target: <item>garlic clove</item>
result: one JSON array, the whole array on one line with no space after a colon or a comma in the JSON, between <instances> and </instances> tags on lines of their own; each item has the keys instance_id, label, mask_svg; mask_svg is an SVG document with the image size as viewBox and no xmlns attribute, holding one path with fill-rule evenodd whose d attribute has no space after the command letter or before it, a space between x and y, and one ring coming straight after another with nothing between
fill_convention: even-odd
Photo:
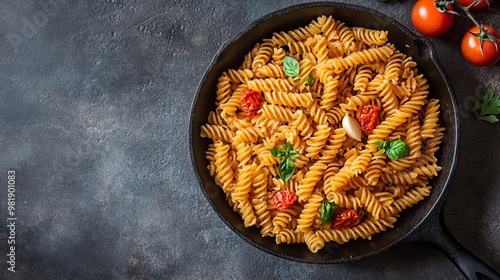
<instances>
[{"instance_id":1,"label":"garlic clove","mask_svg":"<svg viewBox=\"0 0 500 280\"><path fill-rule=\"evenodd\" d=\"M342 127L346 130L346 134L350 137L358 141L361 141L362 135L362 131L359 123L352 117L348 115L347 115L343 118L342 123Z\"/></svg>"}]
</instances>

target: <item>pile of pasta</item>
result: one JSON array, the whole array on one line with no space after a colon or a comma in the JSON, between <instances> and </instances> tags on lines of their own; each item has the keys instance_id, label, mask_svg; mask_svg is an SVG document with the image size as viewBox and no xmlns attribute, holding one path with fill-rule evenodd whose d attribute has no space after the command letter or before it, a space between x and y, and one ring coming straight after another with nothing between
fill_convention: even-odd
<instances>
[{"instance_id":1,"label":"pile of pasta","mask_svg":"<svg viewBox=\"0 0 500 280\"><path fill-rule=\"evenodd\" d=\"M437 164L436 152L439 148L444 132L439 120L439 100L428 99L429 87L426 79L418 71L416 62L388 43L388 32L360 27L349 27L330 16L320 16L307 26L285 32L274 33L272 37L261 41L247 54L238 69L228 69L219 77L216 90L216 109L210 113L206 124L201 127L201 136L214 140L206 152L209 172L226 195L229 205L241 215L246 227L257 226L263 236L275 237L276 243L305 243L314 254L328 242L344 243L358 238L369 239L375 234L393 227L401 211L414 205L431 194L429 182L441 169ZM347 115L356 118L361 107L367 104L375 105L380 109L379 122L371 134L364 133L361 142L350 138L342 126L342 118ZM358 224L349 228L335 229L331 224L321 225L320 208L324 200L337 204L340 208L355 209L362 217ZM270 149L282 147L288 141L301 156L293 160L295 167L293 176L286 182L279 178L279 160L271 154ZM375 141L389 141L401 138L410 147L410 155L395 161L378 152ZM248 116L240 109L241 92L248 88L261 93L261 109L256 116ZM292 190L298 197L297 203L287 209L277 210L272 201L273 194L281 190ZM291 78L285 74L283 62L287 55L299 61L300 76ZM306 85L311 76L314 80L310 85Z\"/></svg>"}]
</instances>

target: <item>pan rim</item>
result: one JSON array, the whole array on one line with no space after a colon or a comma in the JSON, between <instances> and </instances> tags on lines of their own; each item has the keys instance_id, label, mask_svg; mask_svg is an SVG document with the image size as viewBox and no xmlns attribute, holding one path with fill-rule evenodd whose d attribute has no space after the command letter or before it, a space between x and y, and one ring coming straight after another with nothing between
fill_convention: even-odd
<instances>
[{"instance_id":1,"label":"pan rim","mask_svg":"<svg viewBox=\"0 0 500 280\"><path fill-rule=\"evenodd\" d=\"M389 16L372 9L357 5L343 3L327 2L313 2L294 5L273 11L248 24L243 30L224 42L219 48L213 57L202 77L198 85L192 102L189 127L189 141L191 162L196 174L196 178L203 194L217 214L226 225L241 238L255 247L272 255L289 260L303 263L322 264L343 263L367 258L374 255L377 255L401 243L419 227L437 208L442 207L447 192L457 165L459 152L460 136L460 123L458 113L458 108L454 92L452 86L437 57L435 49L430 40L424 37L418 36L405 26ZM205 188L196 163L193 142L193 127L196 107L202 88L206 81L212 68L217 64L224 50L234 43L245 34L260 25L277 16L302 9L316 7L339 7L368 13L381 19L386 22L394 25L409 37L415 41L423 42L429 50L430 59L442 77L448 92L450 99L450 105L452 109L454 130L453 143L450 143L453 154L449 156L453 159L446 177L442 177L443 183L443 187L439 193L432 194L436 197L434 201L418 221L413 228L409 230L398 239L383 247L364 254L348 258L332 259L310 259L298 258L293 256L285 255L265 247L244 234L225 218L215 204Z\"/></svg>"}]
</instances>

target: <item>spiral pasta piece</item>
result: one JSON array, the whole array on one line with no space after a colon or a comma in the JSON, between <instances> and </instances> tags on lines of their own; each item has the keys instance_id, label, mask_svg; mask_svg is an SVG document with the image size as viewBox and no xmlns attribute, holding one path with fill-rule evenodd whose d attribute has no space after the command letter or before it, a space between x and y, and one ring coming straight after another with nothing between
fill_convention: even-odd
<instances>
[{"instance_id":1,"label":"spiral pasta piece","mask_svg":"<svg viewBox=\"0 0 500 280\"><path fill-rule=\"evenodd\" d=\"M258 199L265 198L267 194L268 180L269 171L263 165L259 165L255 168L252 180L252 182L251 197L254 199Z\"/></svg>"},{"instance_id":2,"label":"spiral pasta piece","mask_svg":"<svg viewBox=\"0 0 500 280\"><path fill-rule=\"evenodd\" d=\"M241 98L241 92L242 88L238 88L231 96L228 100L228 101L224 103L219 106L222 110L221 115L224 118L228 118L235 117L237 113L237 111L241 109L241 102L240 104Z\"/></svg>"},{"instance_id":3,"label":"spiral pasta piece","mask_svg":"<svg viewBox=\"0 0 500 280\"><path fill-rule=\"evenodd\" d=\"M302 210L297 221L298 224L297 227L298 232L302 232L305 233L309 231L319 213L319 209L323 201L323 197L318 194L312 194L307 201Z\"/></svg>"},{"instance_id":4,"label":"spiral pasta piece","mask_svg":"<svg viewBox=\"0 0 500 280\"><path fill-rule=\"evenodd\" d=\"M335 102L338 94L338 89L339 81L338 77L332 78L334 77L328 77L324 87L324 92L321 96L321 102L320 100L321 109L328 110L335 106Z\"/></svg>"},{"instance_id":5,"label":"spiral pasta piece","mask_svg":"<svg viewBox=\"0 0 500 280\"><path fill-rule=\"evenodd\" d=\"M332 68L334 74L339 74L343 71L349 68L354 68L361 64L365 64L377 61L385 61L392 55L393 51L392 47L386 46L381 47L368 49L353 53L345 57L341 58L336 58L330 59L325 63Z\"/></svg>"},{"instance_id":6,"label":"spiral pasta piece","mask_svg":"<svg viewBox=\"0 0 500 280\"><path fill-rule=\"evenodd\" d=\"M433 133L438 125L439 108L440 107L438 99L431 99L428 104L426 109L421 132L421 135L423 139L431 138L435 135Z\"/></svg>"},{"instance_id":7,"label":"spiral pasta piece","mask_svg":"<svg viewBox=\"0 0 500 280\"><path fill-rule=\"evenodd\" d=\"M355 39L364 43L364 44L371 45L380 46L386 44L388 39L387 37L388 33L387 31L376 30L359 27L354 27L353 29L352 27L353 34Z\"/></svg>"},{"instance_id":8,"label":"spiral pasta piece","mask_svg":"<svg viewBox=\"0 0 500 280\"><path fill-rule=\"evenodd\" d=\"M288 49L289 47L290 52L300 54L310 53L311 52L311 48L309 45L302 41L297 41L299 42L294 41L292 42L288 42L287 45Z\"/></svg>"},{"instance_id":9,"label":"spiral pasta piece","mask_svg":"<svg viewBox=\"0 0 500 280\"><path fill-rule=\"evenodd\" d=\"M325 242L335 242L339 244L343 244L347 242L352 238L351 236L345 229L343 230L328 228L330 229L321 229L317 231L316 230L316 234L322 238Z\"/></svg>"},{"instance_id":10,"label":"spiral pasta piece","mask_svg":"<svg viewBox=\"0 0 500 280\"><path fill-rule=\"evenodd\" d=\"M413 206L426 197L430 195L430 187L416 187L408 191L402 197L395 199L393 203L384 210L390 215L393 216L403 211L403 210Z\"/></svg>"},{"instance_id":11,"label":"spiral pasta piece","mask_svg":"<svg viewBox=\"0 0 500 280\"><path fill-rule=\"evenodd\" d=\"M358 109L364 105L369 104L370 101L376 99L377 96L371 95L362 95L358 94L358 95L351 96L346 98L345 103L343 103L339 105L342 110L345 114L349 114L358 111Z\"/></svg>"},{"instance_id":12,"label":"spiral pasta piece","mask_svg":"<svg viewBox=\"0 0 500 280\"><path fill-rule=\"evenodd\" d=\"M265 41L265 42L261 44L256 53L255 57L252 62L252 70L255 70L265 65L271 58L274 52L273 47L273 43L270 41Z\"/></svg>"},{"instance_id":13,"label":"spiral pasta piece","mask_svg":"<svg viewBox=\"0 0 500 280\"><path fill-rule=\"evenodd\" d=\"M396 222L396 218L392 217L377 220L373 219L368 219L364 222L359 224L354 227L346 229L345 230L349 235L351 239L356 239L360 237L363 239L371 239L371 236L377 233L379 233L387 230L387 228L393 228L393 224Z\"/></svg>"},{"instance_id":14,"label":"spiral pasta piece","mask_svg":"<svg viewBox=\"0 0 500 280\"><path fill-rule=\"evenodd\" d=\"M375 128L372 133L369 137L368 143L371 144L376 141L381 141L389 136L390 133L397 127L406 122L409 117L411 117L411 114L396 110L393 114L388 117Z\"/></svg>"},{"instance_id":15,"label":"spiral pasta piece","mask_svg":"<svg viewBox=\"0 0 500 280\"><path fill-rule=\"evenodd\" d=\"M312 231L308 231L304 236L304 241L311 252L315 253L317 252L324 247L324 240L314 232Z\"/></svg>"},{"instance_id":16,"label":"spiral pasta piece","mask_svg":"<svg viewBox=\"0 0 500 280\"><path fill-rule=\"evenodd\" d=\"M225 121L224 118L221 117L220 112L220 111L216 113L215 111L211 111L209 114L208 119L208 123L212 125L220 125L222 126L227 125L226 119Z\"/></svg>"},{"instance_id":17,"label":"spiral pasta piece","mask_svg":"<svg viewBox=\"0 0 500 280\"><path fill-rule=\"evenodd\" d=\"M278 164L279 164L279 159L273 156L268 148L256 148L256 151L254 152L256 155L260 163L264 166L271 167L269 166L274 166Z\"/></svg>"},{"instance_id":18,"label":"spiral pasta piece","mask_svg":"<svg viewBox=\"0 0 500 280\"><path fill-rule=\"evenodd\" d=\"M373 72L372 67L369 63L365 65L361 65L358 69L357 73L355 73L354 77L354 81L353 85L354 85L353 89L356 91L365 92L367 87L370 80L372 80Z\"/></svg>"},{"instance_id":19,"label":"spiral pasta piece","mask_svg":"<svg viewBox=\"0 0 500 280\"><path fill-rule=\"evenodd\" d=\"M344 163L335 162L328 159L324 160L323 158L318 161L320 161L328 165L324 173L323 174L323 184L326 184L334 175L338 173L343 164Z\"/></svg>"},{"instance_id":20,"label":"spiral pasta piece","mask_svg":"<svg viewBox=\"0 0 500 280\"><path fill-rule=\"evenodd\" d=\"M430 164L432 165L427 165L416 167L414 168L412 172L416 173L418 175L422 175L426 176L430 178L437 176L437 172L441 170L441 167L436 165L437 164Z\"/></svg>"},{"instance_id":21,"label":"spiral pasta piece","mask_svg":"<svg viewBox=\"0 0 500 280\"><path fill-rule=\"evenodd\" d=\"M232 183L234 177L234 173L231 167L230 163L230 159L228 156L228 152L230 149L230 145L224 144L220 141L216 141L214 144L215 149L214 160L215 165L216 169L216 173L219 181L222 185L223 190L227 193L231 190L229 188Z\"/></svg>"},{"instance_id":22,"label":"spiral pasta piece","mask_svg":"<svg viewBox=\"0 0 500 280\"><path fill-rule=\"evenodd\" d=\"M306 150L306 157L312 158L316 158L319 157L319 153L323 150L323 148L327 141L330 136L331 129L329 125L327 124L322 124L324 125L319 125L317 126L317 130L306 142L307 145Z\"/></svg>"},{"instance_id":23,"label":"spiral pasta piece","mask_svg":"<svg viewBox=\"0 0 500 280\"><path fill-rule=\"evenodd\" d=\"M393 86L388 82L384 80L383 82L378 89L380 92L381 101L383 102L383 111L386 115L390 115L392 114L398 109L399 105L399 100L393 90Z\"/></svg>"},{"instance_id":24,"label":"spiral pasta piece","mask_svg":"<svg viewBox=\"0 0 500 280\"><path fill-rule=\"evenodd\" d=\"M262 107L262 115L260 115L264 118L273 119L282 122L293 122L293 114L291 110L287 107L280 106L271 104L263 104Z\"/></svg>"},{"instance_id":25,"label":"spiral pasta piece","mask_svg":"<svg viewBox=\"0 0 500 280\"><path fill-rule=\"evenodd\" d=\"M246 143L245 142L241 142L235 147L237 154L237 156L238 166L242 166L247 164L251 159L252 155L252 150L250 146Z\"/></svg>"},{"instance_id":26,"label":"spiral pasta piece","mask_svg":"<svg viewBox=\"0 0 500 280\"><path fill-rule=\"evenodd\" d=\"M343 46L344 49L350 51L356 51L355 47L356 45L354 41L355 40L354 33L351 28L347 27L344 22L339 22L336 24L336 28L339 38L339 40Z\"/></svg>"},{"instance_id":27,"label":"spiral pasta piece","mask_svg":"<svg viewBox=\"0 0 500 280\"><path fill-rule=\"evenodd\" d=\"M234 138L233 136L233 141L244 141L254 143L258 141L259 137L261 137L260 131L254 127L241 127L240 129L236 131L236 134Z\"/></svg>"},{"instance_id":28,"label":"spiral pasta piece","mask_svg":"<svg viewBox=\"0 0 500 280\"><path fill-rule=\"evenodd\" d=\"M294 206L291 207L283 210L278 211L272 220L273 228L273 232L275 233L279 233L283 229L288 228L294 218L298 217L301 211L301 208Z\"/></svg>"},{"instance_id":29,"label":"spiral pasta piece","mask_svg":"<svg viewBox=\"0 0 500 280\"><path fill-rule=\"evenodd\" d=\"M330 138L327 142L323 147L324 147L322 159L327 160L331 160L335 158L341 151L342 146L347 137L346 134L346 130L343 128L339 128L334 130Z\"/></svg>"},{"instance_id":30,"label":"spiral pasta piece","mask_svg":"<svg viewBox=\"0 0 500 280\"><path fill-rule=\"evenodd\" d=\"M245 200L249 200L252 184L252 180L253 172L255 169L255 165L244 165L238 174L237 181L232 194L232 199L234 203L241 202Z\"/></svg>"},{"instance_id":31,"label":"spiral pasta piece","mask_svg":"<svg viewBox=\"0 0 500 280\"><path fill-rule=\"evenodd\" d=\"M317 34L321 33L321 29L317 21L312 21L308 26L304 27L297 28L297 29L286 32L273 33L272 41L274 45L283 46L290 42L306 40L308 38L312 37Z\"/></svg>"},{"instance_id":32,"label":"spiral pasta piece","mask_svg":"<svg viewBox=\"0 0 500 280\"><path fill-rule=\"evenodd\" d=\"M260 43L256 43L250 52L249 52L245 55L244 60L242 64L238 69L250 69L254 58L255 58L257 52L260 47Z\"/></svg>"},{"instance_id":33,"label":"spiral pasta piece","mask_svg":"<svg viewBox=\"0 0 500 280\"><path fill-rule=\"evenodd\" d=\"M214 125L206 124L201 127L201 136L206 138L210 138L214 140L220 140L229 143L234 136L234 132L230 130L227 126L223 125Z\"/></svg>"},{"instance_id":34,"label":"spiral pasta piece","mask_svg":"<svg viewBox=\"0 0 500 280\"><path fill-rule=\"evenodd\" d=\"M375 155L372 157L372 161L370 165L367 169L363 177L367 180L369 186L376 186L381 176L383 171L382 170L386 164L386 156L385 154L381 154L379 155Z\"/></svg>"},{"instance_id":35,"label":"spiral pasta piece","mask_svg":"<svg viewBox=\"0 0 500 280\"><path fill-rule=\"evenodd\" d=\"M322 162L316 161L309 169L300 183L297 190L298 201L303 202L307 201L313 192L316 184L322 179L322 175L327 166Z\"/></svg>"},{"instance_id":36,"label":"spiral pasta piece","mask_svg":"<svg viewBox=\"0 0 500 280\"><path fill-rule=\"evenodd\" d=\"M282 105L294 108L301 107L307 107L307 105L311 103L313 99L311 93L297 93L275 92L264 92L264 96L267 102L278 105Z\"/></svg>"},{"instance_id":37,"label":"spiral pasta piece","mask_svg":"<svg viewBox=\"0 0 500 280\"><path fill-rule=\"evenodd\" d=\"M317 64L319 64L325 62L328 58L328 42L326 38L322 36L318 35L317 34L314 38L316 39L316 42L312 50L317 60Z\"/></svg>"},{"instance_id":38,"label":"spiral pasta piece","mask_svg":"<svg viewBox=\"0 0 500 280\"><path fill-rule=\"evenodd\" d=\"M351 171L358 175L366 170L371 162L372 155L372 151L368 149L365 149L355 158L350 167Z\"/></svg>"},{"instance_id":39,"label":"spiral pasta piece","mask_svg":"<svg viewBox=\"0 0 500 280\"><path fill-rule=\"evenodd\" d=\"M304 59L299 62L300 70L299 77L300 75L299 86L299 87L302 91L306 86L307 80L309 79L309 75L312 72L313 68L316 64L315 62L310 59L305 58L307 59Z\"/></svg>"},{"instance_id":40,"label":"spiral pasta piece","mask_svg":"<svg viewBox=\"0 0 500 280\"><path fill-rule=\"evenodd\" d=\"M327 111L326 115L327 119L330 124L335 125L341 122L343 117L345 116L345 112L339 107L335 107Z\"/></svg>"},{"instance_id":41,"label":"spiral pasta piece","mask_svg":"<svg viewBox=\"0 0 500 280\"><path fill-rule=\"evenodd\" d=\"M228 72L228 78L230 79L231 83L244 83L248 80L252 79L253 77L253 73L251 70L247 69L241 69L237 70L233 69L229 69Z\"/></svg>"},{"instance_id":42,"label":"spiral pasta piece","mask_svg":"<svg viewBox=\"0 0 500 280\"><path fill-rule=\"evenodd\" d=\"M244 222L245 227L250 227L256 224L257 223L257 219L254 212L251 202L247 200L241 200L243 201L238 201L238 203L236 204Z\"/></svg>"},{"instance_id":43,"label":"spiral pasta piece","mask_svg":"<svg viewBox=\"0 0 500 280\"><path fill-rule=\"evenodd\" d=\"M398 82L403 72L403 65L402 65L405 58L405 55L397 51L393 53L393 54L388 60L385 69L384 74L384 78L394 84ZM401 98L404 96L397 96Z\"/></svg>"},{"instance_id":44,"label":"spiral pasta piece","mask_svg":"<svg viewBox=\"0 0 500 280\"><path fill-rule=\"evenodd\" d=\"M375 197L381 205L382 207L386 207L392 204L394 200L394 196L392 193L388 192L378 192L374 193L374 195Z\"/></svg>"},{"instance_id":45,"label":"spiral pasta piece","mask_svg":"<svg viewBox=\"0 0 500 280\"><path fill-rule=\"evenodd\" d=\"M324 190L326 195L329 201L333 200L329 196L330 193L338 190L346 186L350 179L355 176L355 172L354 172L348 167L344 166L331 180L329 185L324 186Z\"/></svg>"},{"instance_id":46,"label":"spiral pasta piece","mask_svg":"<svg viewBox=\"0 0 500 280\"><path fill-rule=\"evenodd\" d=\"M336 204L341 208L355 209L356 210L361 209L363 204L358 196L348 195L338 192L331 192L329 195L328 199L332 201Z\"/></svg>"},{"instance_id":47,"label":"spiral pasta piece","mask_svg":"<svg viewBox=\"0 0 500 280\"><path fill-rule=\"evenodd\" d=\"M382 206L375 196L371 193L369 189L365 187L361 188L355 192L356 196L358 197L365 210L371 214L375 220L378 220L380 216L382 208Z\"/></svg>"},{"instance_id":48,"label":"spiral pasta piece","mask_svg":"<svg viewBox=\"0 0 500 280\"><path fill-rule=\"evenodd\" d=\"M259 78L277 78L282 79L286 78L286 76L283 67L280 67L282 66L271 63L263 66L255 70L256 74L254 75Z\"/></svg>"},{"instance_id":49,"label":"spiral pasta piece","mask_svg":"<svg viewBox=\"0 0 500 280\"><path fill-rule=\"evenodd\" d=\"M277 233L275 239L277 244L286 243L286 244L299 243L303 243L304 241L304 234L300 232L296 232L290 229L285 228L281 230L281 231Z\"/></svg>"},{"instance_id":50,"label":"spiral pasta piece","mask_svg":"<svg viewBox=\"0 0 500 280\"><path fill-rule=\"evenodd\" d=\"M247 84L250 89L255 90L260 92L264 92L277 91L286 92L292 89L293 88L289 81L285 79L270 78L266 78L264 79L255 79L247 81Z\"/></svg>"},{"instance_id":51,"label":"spiral pasta piece","mask_svg":"<svg viewBox=\"0 0 500 280\"><path fill-rule=\"evenodd\" d=\"M231 94L231 88L230 79L225 72L218 79L216 92L217 96L216 98L217 100L217 105L221 103L225 103L230 98Z\"/></svg>"},{"instance_id":52,"label":"spiral pasta piece","mask_svg":"<svg viewBox=\"0 0 500 280\"><path fill-rule=\"evenodd\" d=\"M393 173L385 172L382 175L382 179L385 184L391 183L398 184L406 184L411 185L416 183L417 181L418 174L414 172L403 170L402 171L398 171Z\"/></svg>"},{"instance_id":53,"label":"spiral pasta piece","mask_svg":"<svg viewBox=\"0 0 500 280\"><path fill-rule=\"evenodd\" d=\"M319 125L325 124L330 121L325 111L321 108L317 102L311 102L307 108L311 117L313 118L314 122L318 124Z\"/></svg>"},{"instance_id":54,"label":"spiral pasta piece","mask_svg":"<svg viewBox=\"0 0 500 280\"><path fill-rule=\"evenodd\" d=\"M267 207L267 202L265 199L261 198L259 199L253 199L252 202L252 206L253 204L255 210L255 214L257 217L258 226L261 227L261 232L262 236L273 236L273 227L271 218L272 218L271 214Z\"/></svg>"},{"instance_id":55,"label":"spiral pasta piece","mask_svg":"<svg viewBox=\"0 0 500 280\"><path fill-rule=\"evenodd\" d=\"M278 66L281 66L283 63L284 59L286 56L286 51L282 48L278 47L274 47L273 49L273 53L271 57L271 64Z\"/></svg>"}]
</instances>

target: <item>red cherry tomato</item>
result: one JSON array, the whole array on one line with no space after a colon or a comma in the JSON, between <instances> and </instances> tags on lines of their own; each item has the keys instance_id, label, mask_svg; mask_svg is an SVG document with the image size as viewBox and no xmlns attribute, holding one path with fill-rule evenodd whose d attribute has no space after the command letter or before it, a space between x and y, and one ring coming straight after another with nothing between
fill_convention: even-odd
<instances>
[{"instance_id":1,"label":"red cherry tomato","mask_svg":"<svg viewBox=\"0 0 500 280\"><path fill-rule=\"evenodd\" d=\"M432 37L436 37L440 36L444 34L449 30L452 25L454 19L454 15L450 13L446 12L441 12L436 8L435 4L435 0L418 0L415 4L412 10L411 20L413 24L417 31L426 36ZM446 7L450 10L454 10L451 4Z\"/></svg>"},{"instance_id":2,"label":"red cherry tomato","mask_svg":"<svg viewBox=\"0 0 500 280\"><path fill-rule=\"evenodd\" d=\"M463 38L461 43L461 47L462 53L466 60L475 65L480 66L487 66L495 64L500 58L500 41L493 42L493 41L487 39L483 39L482 46L482 53L481 48L480 37L484 37L484 35L481 35L478 26L473 26L475 27L470 28ZM500 39L500 33L496 28L492 27L490 28L487 24L482 27L497 38Z\"/></svg>"},{"instance_id":3,"label":"red cherry tomato","mask_svg":"<svg viewBox=\"0 0 500 280\"><path fill-rule=\"evenodd\" d=\"M483 9L489 6L494 1L492 0L482 0L475 5L471 7L471 10L478 10ZM467 7L472 4L475 0L457 0L458 3L463 6Z\"/></svg>"},{"instance_id":4,"label":"red cherry tomato","mask_svg":"<svg viewBox=\"0 0 500 280\"><path fill-rule=\"evenodd\" d=\"M364 105L361 109L359 114L359 118L358 119L362 130L370 134L376 126L378 124L379 118L379 112L378 107L377 107L373 105Z\"/></svg>"},{"instance_id":5,"label":"red cherry tomato","mask_svg":"<svg viewBox=\"0 0 500 280\"><path fill-rule=\"evenodd\" d=\"M286 209L293 205L297 200L297 196L294 192L287 190L282 190L275 193L275 194L272 199L276 209L281 210Z\"/></svg>"},{"instance_id":6,"label":"red cherry tomato","mask_svg":"<svg viewBox=\"0 0 500 280\"><path fill-rule=\"evenodd\" d=\"M335 229L339 229L348 228L353 226L359 223L360 219L359 215L356 210L352 209L348 209L342 208L337 211L336 216L333 222L333 226Z\"/></svg>"},{"instance_id":7,"label":"red cherry tomato","mask_svg":"<svg viewBox=\"0 0 500 280\"><path fill-rule=\"evenodd\" d=\"M261 93L248 88L244 90L243 90L240 101L242 109L248 116L255 116L261 108L260 100L261 94Z\"/></svg>"}]
</instances>

